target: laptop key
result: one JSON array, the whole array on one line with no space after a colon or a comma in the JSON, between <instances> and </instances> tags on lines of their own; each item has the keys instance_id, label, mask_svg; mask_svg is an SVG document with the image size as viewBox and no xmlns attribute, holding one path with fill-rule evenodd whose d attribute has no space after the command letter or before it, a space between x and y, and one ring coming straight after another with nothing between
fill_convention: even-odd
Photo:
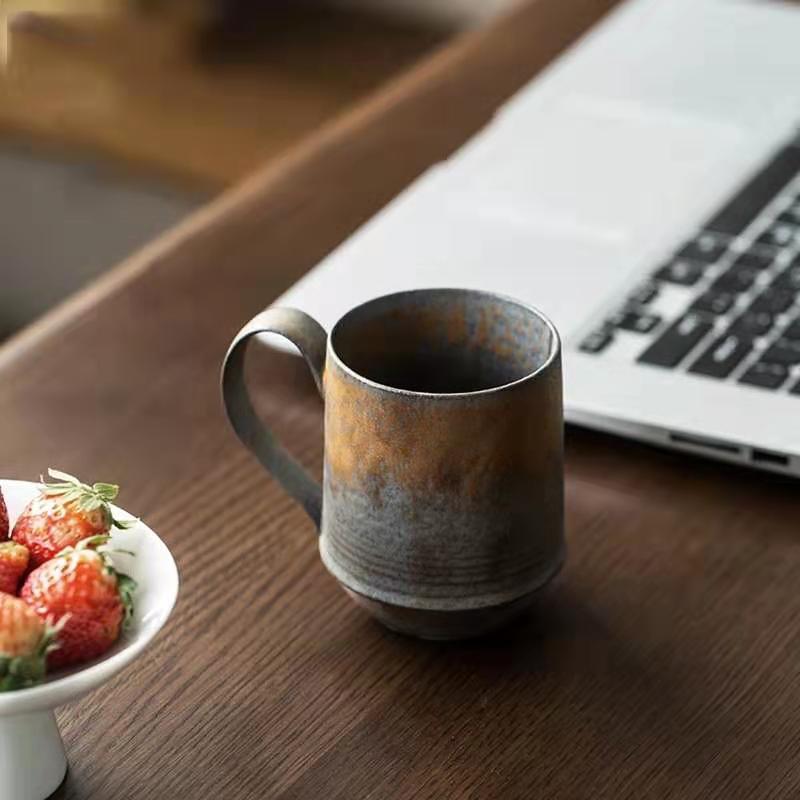
<instances>
[{"instance_id":1,"label":"laptop key","mask_svg":"<svg viewBox=\"0 0 800 800\"><path fill-rule=\"evenodd\" d=\"M712 323L697 313L689 312L675 322L665 331L638 357L637 361L641 363L670 368L676 366L712 329Z\"/></svg>"},{"instance_id":2,"label":"laptop key","mask_svg":"<svg viewBox=\"0 0 800 800\"><path fill-rule=\"evenodd\" d=\"M767 334L774 324L774 315L766 311L760 311L748 310L733 322L728 331L744 339L754 339Z\"/></svg>"},{"instance_id":3,"label":"laptop key","mask_svg":"<svg viewBox=\"0 0 800 800\"><path fill-rule=\"evenodd\" d=\"M739 379L740 384L741 383L768 389L777 389L784 383L788 376L788 369L783 365L758 362L750 367Z\"/></svg>"},{"instance_id":4,"label":"laptop key","mask_svg":"<svg viewBox=\"0 0 800 800\"><path fill-rule=\"evenodd\" d=\"M733 263L732 268L748 268L759 271L768 268L774 260L776 254L772 251L758 250L751 249L741 253Z\"/></svg>"},{"instance_id":5,"label":"laptop key","mask_svg":"<svg viewBox=\"0 0 800 800\"><path fill-rule=\"evenodd\" d=\"M738 294L749 290L752 286L758 273L752 268L733 265L733 266L716 278L710 287L712 291Z\"/></svg>"},{"instance_id":6,"label":"laptop key","mask_svg":"<svg viewBox=\"0 0 800 800\"><path fill-rule=\"evenodd\" d=\"M790 224L800 226L800 205L792 205L786 209L777 217L777 221L781 223Z\"/></svg>"},{"instance_id":7,"label":"laptop key","mask_svg":"<svg viewBox=\"0 0 800 800\"><path fill-rule=\"evenodd\" d=\"M769 287L757 297L750 306L748 310L754 312L767 312L771 314L778 314L783 312L792 306L795 300L795 294L791 291L785 289Z\"/></svg>"},{"instance_id":8,"label":"laptop key","mask_svg":"<svg viewBox=\"0 0 800 800\"><path fill-rule=\"evenodd\" d=\"M733 334L727 333L714 341L690 367L689 372L721 379L727 377L751 350L752 340L743 339Z\"/></svg>"},{"instance_id":9,"label":"laptop key","mask_svg":"<svg viewBox=\"0 0 800 800\"><path fill-rule=\"evenodd\" d=\"M794 341L800 340L800 319L797 319L785 329L782 334L782 338L788 339Z\"/></svg>"},{"instance_id":10,"label":"laptop key","mask_svg":"<svg viewBox=\"0 0 800 800\"><path fill-rule=\"evenodd\" d=\"M678 253L679 257L707 264L715 263L726 251L731 240L730 237L717 234L713 232L703 231L695 239L688 241Z\"/></svg>"},{"instance_id":11,"label":"laptop key","mask_svg":"<svg viewBox=\"0 0 800 800\"><path fill-rule=\"evenodd\" d=\"M778 364L786 366L792 366L800 364L800 341L795 341L784 338L780 338L768 348L761 356L761 361L771 364Z\"/></svg>"},{"instance_id":12,"label":"laptop key","mask_svg":"<svg viewBox=\"0 0 800 800\"><path fill-rule=\"evenodd\" d=\"M685 286L690 286L695 284L702 276L704 268L702 264L679 258L665 265L654 274L654 278L658 280Z\"/></svg>"},{"instance_id":13,"label":"laptop key","mask_svg":"<svg viewBox=\"0 0 800 800\"><path fill-rule=\"evenodd\" d=\"M623 310L608 320L609 325L622 329L639 333L650 333L661 321L661 317L657 315L645 313L641 313L634 310Z\"/></svg>"},{"instance_id":14,"label":"laptop key","mask_svg":"<svg viewBox=\"0 0 800 800\"><path fill-rule=\"evenodd\" d=\"M796 226L778 222L772 224L760 234L756 240L757 244L781 248L789 246L800 237L800 231Z\"/></svg>"},{"instance_id":15,"label":"laptop key","mask_svg":"<svg viewBox=\"0 0 800 800\"><path fill-rule=\"evenodd\" d=\"M655 299L659 293L658 285L656 283L648 282L643 284L636 289L628 296L628 300L631 304L638 305L646 305Z\"/></svg>"},{"instance_id":16,"label":"laptop key","mask_svg":"<svg viewBox=\"0 0 800 800\"><path fill-rule=\"evenodd\" d=\"M734 305L735 297L732 293L708 291L696 299L691 307L693 310L706 312L717 315L724 314Z\"/></svg>"},{"instance_id":17,"label":"laptop key","mask_svg":"<svg viewBox=\"0 0 800 800\"><path fill-rule=\"evenodd\" d=\"M777 276L770 286L777 289L785 289L794 293L800 292L800 265L796 265L790 267Z\"/></svg>"},{"instance_id":18,"label":"laptop key","mask_svg":"<svg viewBox=\"0 0 800 800\"><path fill-rule=\"evenodd\" d=\"M593 354L598 353L605 349L613 340L613 335L608 329L601 329L591 333L583 339L579 347L582 352Z\"/></svg>"}]
</instances>

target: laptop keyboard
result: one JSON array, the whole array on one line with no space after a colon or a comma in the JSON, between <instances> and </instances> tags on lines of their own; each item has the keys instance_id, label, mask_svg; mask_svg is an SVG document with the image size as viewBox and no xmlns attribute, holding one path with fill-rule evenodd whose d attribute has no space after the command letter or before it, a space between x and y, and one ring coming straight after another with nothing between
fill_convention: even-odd
<instances>
[{"instance_id":1,"label":"laptop keyboard","mask_svg":"<svg viewBox=\"0 0 800 800\"><path fill-rule=\"evenodd\" d=\"M641 339L633 354L638 364L684 372L719 381L724 380L800 396L800 136L776 153L699 231L653 271L649 278L630 292L615 313L584 338L579 347L585 353L600 355L608 351L618 338L625 336ZM658 298L668 293L670 312L664 313Z\"/></svg>"}]
</instances>

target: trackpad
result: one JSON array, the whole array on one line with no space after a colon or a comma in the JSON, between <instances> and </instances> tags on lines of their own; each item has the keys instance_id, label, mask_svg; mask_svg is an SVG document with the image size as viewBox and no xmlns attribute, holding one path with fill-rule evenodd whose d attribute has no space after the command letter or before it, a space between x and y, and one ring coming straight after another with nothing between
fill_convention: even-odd
<instances>
[{"instance_id":1,"label":"trackpad","mask_svg":"<svg viewBox=\"0 0 800 800\"><path fill-rule=\"evenodd\" d=\"M566 234L601 238L616 245L632 237L662 232L671 219L685 216L693 202L702 208L719 188L712 185L721 160L741 144L742 134L735 127L699 120L687 125L687 119L609 100L573 95L548 105L548 113L539 115L536 126L522 136L517 125L502 125L488 129L469 151L452 160L449 178L453 201L471 205L474 213L501 218L509 222L560 231Z\"/></svg>"}]
</instances>

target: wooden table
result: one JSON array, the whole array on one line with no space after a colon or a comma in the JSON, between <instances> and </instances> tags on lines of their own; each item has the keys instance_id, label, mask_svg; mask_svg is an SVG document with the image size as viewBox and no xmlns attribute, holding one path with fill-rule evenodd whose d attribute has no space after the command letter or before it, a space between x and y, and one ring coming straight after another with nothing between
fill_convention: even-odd
<instances>
[{"instance_id":1,"label":"wooden table","mask_svg":"<svg viewBox=\"0 0 800 800\"><path fill-rule=\"evenodd\" d=\"M384 632L351 604L318 562L311 525L235 441L223 420L217 388L218 367L231 334L426 166L440 158L485 121L493 108L610 5L612 0L537 0L493 28L460 41L270 169L157 242L0 351L0 435L4 475L34 478L49 463L124 484L123 502L160 530L181 563L183 593L174 620L145 657L107 688L61 713L72 768L59 797L70 798L615 798L796 798L800 789L800 589L800 539L797 484L575 430L568 434L567 520L570 555L564 574L524 622L486 641L436 646ZM252 364L262 408L305 462L320 467L322 409L300 360L265 352Z\"/></svg>"}]
</instances>

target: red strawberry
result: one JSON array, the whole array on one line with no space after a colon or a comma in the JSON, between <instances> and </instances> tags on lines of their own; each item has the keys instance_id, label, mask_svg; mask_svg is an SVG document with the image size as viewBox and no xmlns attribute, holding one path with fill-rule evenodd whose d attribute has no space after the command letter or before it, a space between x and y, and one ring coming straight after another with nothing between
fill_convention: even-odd
<instances>
[{"instance_id":1,"label":"red strawberry","mask_svg":"<svg viewBox=\"0 0 800 800\"><path fill-rule=\"evenodd\" d=\"M51 624L60 619L64 620L58 635L58 648L48 656L48 667L55 668L80 663L96 658L105 653L118 639L122 626L129 620L132 613L132 598L136 585L132 579L115 571L106 554L90 549L106 542L108 537L103 536L85 540L75 548L67 548L55 558L34 570L25 581L20 596L41 618Z\"/></svg>"},{"instance_id":2,"label":"red strawberry","mask_svg":"<svg viewBox=\"0 0 800 800\"><path fill-rule=\"evenodd\" d=\"M2 488L0 488L0 542L9 538L9 525L7 509L3 495Z\"/></svg>"},{"instance_id":3,"label":"red strawberry","mask_svg":"<svg viewBox=\"0 0 800 800\"><path fill-rule=\"evenodd\" d=\"M46 658L53 649L56 630L51 627L36 614L20 599L6 594L0 594L0 692L23 688L35 685L44 679L46 671Z\"/></svg>"},{"instance_id":4,"label":"red strawberry","mask_svg":"<svg viewBox=\"0 0 800 800\"><path fill-rule=\"evenodd\" d=\"M118 496L118 486L98 482L90 486L82 483L71 475L50 469L48 474L59 482L53 483L44 483L40 494L29 503L15 523L12 534L13 540L27 547L30 552L31 567L35 568L54 557L66 547L74 547L83 539L108 533L112 525L121 528L129 527L130 523L114 520L109 504Z\"/></svg>"},{"instance_id":5,"label":"red strawberry","mask_svg":"<svg viewBox=\"0 0 800 800\"><path fill-rule=\"evenodd\" d=\"M29 561L29 552L24 546L11 541L0 542L0 592L9 594L16 595L22 577L27 569Z\"/></svg>"}]
</instances>

